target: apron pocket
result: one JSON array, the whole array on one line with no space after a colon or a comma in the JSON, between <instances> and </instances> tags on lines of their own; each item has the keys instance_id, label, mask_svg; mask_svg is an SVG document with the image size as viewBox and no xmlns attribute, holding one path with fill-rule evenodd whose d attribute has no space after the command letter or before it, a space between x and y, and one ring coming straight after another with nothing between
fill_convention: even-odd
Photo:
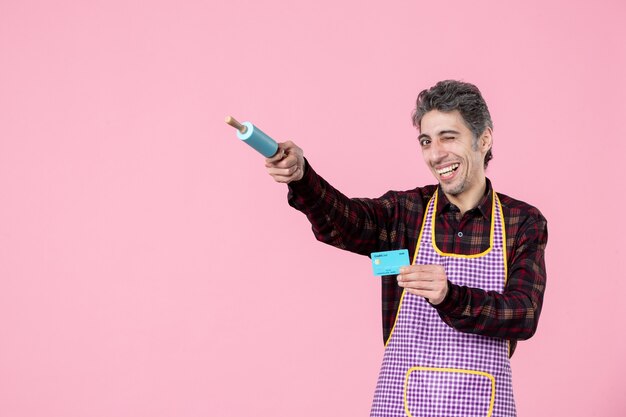
<instances>
[{"instance_id":1,"label":"apron pocket","mask_svg":"<svg viewBox=\"0 0 626 417\"><path fill-rule=\"evenodd\" d=\"M407 371L404 389L404 406L408 417L436 417L440 416L477 417L491 417L495 398L495 378L486 372L448 368L413 367Z\"/></svg>"}]
</instances>

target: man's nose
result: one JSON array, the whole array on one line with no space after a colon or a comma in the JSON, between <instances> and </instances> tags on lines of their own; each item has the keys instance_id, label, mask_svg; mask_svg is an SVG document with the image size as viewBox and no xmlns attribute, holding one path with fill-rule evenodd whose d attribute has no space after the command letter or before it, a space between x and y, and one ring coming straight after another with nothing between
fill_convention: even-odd
<instances>
[{"instance_id":1,"label":"man's nose","mask_svg":"<svg viewBox=\"0 0 626 417\"><path fill-rule=\"evenodd\" d=\"M447 152L445 148L441 144L438 140L433 140L431 143L431 155L435 163L442 160L447 156Z\"/></svg>"}]
</instances>

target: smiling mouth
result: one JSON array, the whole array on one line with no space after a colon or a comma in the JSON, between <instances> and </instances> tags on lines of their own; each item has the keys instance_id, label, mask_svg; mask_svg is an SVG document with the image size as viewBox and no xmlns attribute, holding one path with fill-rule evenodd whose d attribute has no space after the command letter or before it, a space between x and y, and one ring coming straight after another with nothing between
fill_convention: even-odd
<instances>
[{"instance_id":1,"label":"smiling mouth","mask_svg":"<svg viewBox=\"0 0 626 417\"><path fill-rule=\"evenodd\" d=\"M453 172L457 170L460 165L459 163L455 163L439 169L435 170L439 176L443 178L451 176Z\"/></svg>"}]
</instances>

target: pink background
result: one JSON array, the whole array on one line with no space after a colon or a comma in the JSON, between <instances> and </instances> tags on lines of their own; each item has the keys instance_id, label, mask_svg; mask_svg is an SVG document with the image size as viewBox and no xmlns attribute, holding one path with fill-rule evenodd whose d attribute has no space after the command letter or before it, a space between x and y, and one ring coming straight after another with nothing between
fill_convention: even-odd
<instances>
[{"instance_id":1,"label":"pink background","mask_svg":"<svg viewBox=\"0 0 626 417\"><path fill-rule=\"evenodd\" d=\"M495 123L494 158L488 172L497 190L537 205L549 220L548 285L541 323L534 339L521 343L512 361L519 416L626 416L623 382L625 367L624 198L626 31L623 24L626 8L621 1L471 1L449 2L277 1L2 1L0 8L0 417L60 416L367 416L382 354L379 286L367 259L317 243L305 218L286 204L286 188L266 176L262 157L241 143L223 120L226 115L252 121L278 140L294 139L319 172L349 196L377 196L389 189L406 189L433 182L422 161L409 118L418 92L441 79L454 78L477 83L489 103Z\"/></svg>"}]
</instances>

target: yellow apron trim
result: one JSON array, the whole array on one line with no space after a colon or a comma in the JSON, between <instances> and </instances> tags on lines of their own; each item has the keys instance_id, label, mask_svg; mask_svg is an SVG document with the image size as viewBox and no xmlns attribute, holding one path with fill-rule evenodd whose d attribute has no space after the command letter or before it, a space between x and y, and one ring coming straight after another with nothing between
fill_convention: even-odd
<instances>
[{"instance_id":1,"label":"yellow apron trim","mask_svg":"<svg viewBox=\"0 0 626 417\"><path fill-rule=\"evenodd\" d=\"M438 201L438 188L434 195L435 201L432 216L431 223L432 245L435 250L439 255L443 256L461 258L476 258L481 257L485 255L490 252L493 246L494 232L495 226L494 222L495 204L495 192L492 191L492 210L490 232L490 242L489 246L486 250L478 254L466 255L442 252L438 247L436 243L435 232L436 216Z\"/></svg>"},{"instance_id":2,"label":"yellow apron trim","mask_svg":"<svg viewBox=\"0 0 626 417\"><path fill-rule=\"evenodd\" d=\"M500 208L500 217L501 223L502 235L503 249L502 247L504 266L505 275L504 280L504 285L506 285L508 278L508 273L507 250L507 246L506 227L503 212L502 205L499 198L495 192L494 193L495 197L498 201L498 205Z\"/></svg>"},{"instance_id":3,"label":"yellow apron trim","mask_svg":"<svg viewBox=\"0 0 626 417\"><path fill-rule=\"evenodd\" d=\"M502 248L504 267L504 271L505 275L504 280L504 286L503 291L505 287L506 289L506 285L508 278L508 272L507 249L507 245L506 228L504 220L504 216L501 202L499 198L494 191L494 194L498 201L498 205L500 208L500 214L502 234L502 240L503 248ZM511 355L511 341L507 339L507 355L510 359Z\"/></svg>"},{"instance_id":4,"label":"yellow apron trim","mask_svg":"<svg viewBox=\"0 0 626 417\"><path fill-rule=\"evenodd\" d=\"M416 366L409 369L406 374L404 389L404 403L406 415L412 417L408 406L407 395L409 378L411 373L415 371L429 371L438 372L461 373L482 376L488 378L491 383L491 395L489 407L486 417L490 417L492 415L495 401L496 385L495 377L488 373L479 371L463 369L447 368L425 367Z\"/></svg>"},{"instance_id":5,"label":"yellow apron trim","mask_svg":"<svg viewBox=\"0 0 626 417\"><path fill-rule=\"evenodd\" d=\"M405 294L405 290L403 289L397 311L393 326L391 331L385 343L385 349L391 339L396 326L402 304ZM425 226L425 219L424 219L421 226L419 235L413 259L411 265L415 264L423 234ZM433 195L426 206L427 208L434 197Z\"/></svg>"}]
</instances>

